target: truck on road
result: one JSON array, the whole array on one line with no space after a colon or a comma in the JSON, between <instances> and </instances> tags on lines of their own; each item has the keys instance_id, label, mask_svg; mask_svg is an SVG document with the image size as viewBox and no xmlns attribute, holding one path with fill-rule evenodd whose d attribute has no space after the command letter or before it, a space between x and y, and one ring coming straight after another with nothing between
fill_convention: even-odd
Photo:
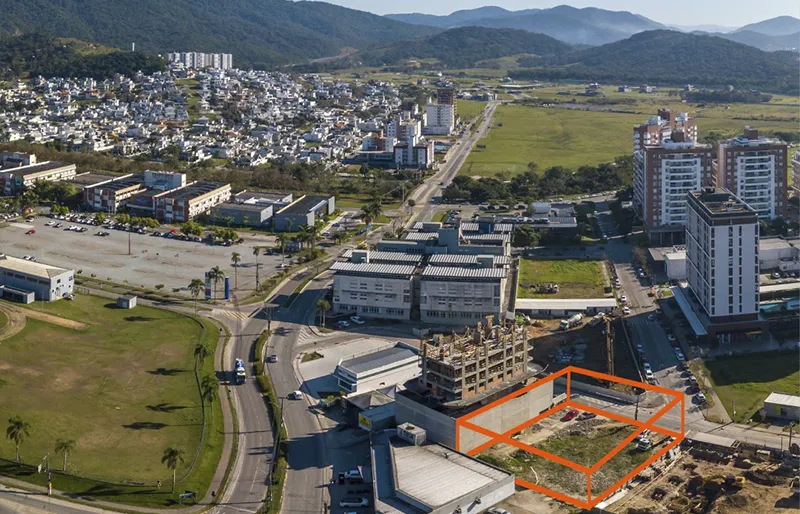
<instances>
[{"instance_id":1,"label":"truck on road","mask_svg":"<svg viewBox=\"0 0 800 514\"><path fill-rule=\"evenodd\" d=\"M237 358L235 362L235 369L234 373L236 378L236 384L242 384L246 382L246 373L243 360L238 358Z\"/></svg>"}]
</instances>

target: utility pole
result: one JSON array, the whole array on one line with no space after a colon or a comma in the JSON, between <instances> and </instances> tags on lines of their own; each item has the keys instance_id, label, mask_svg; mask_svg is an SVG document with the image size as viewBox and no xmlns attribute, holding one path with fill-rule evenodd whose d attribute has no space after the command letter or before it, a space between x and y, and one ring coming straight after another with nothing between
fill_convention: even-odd
<instances>
[{"instance_id":1,"label":"utility pole","mask_svg":"<svg viewBox=\"0 0 800 514\"><path fill-rule=\"evenodd\" d=\"M128 254L130 257L131 253L131 234L132 233L128 232Z\"/></svg>"},{"instance_id":2,"label":"utility pole","mask_svg":"<svg viewBox=\"0 0 800 514\"><path fill-rule=\"evenodd\" d=\"M635 416L635 420L638 421L639 407L639 399L640 395L637 395L636 403Z\"/></svg>"}]
</instances>

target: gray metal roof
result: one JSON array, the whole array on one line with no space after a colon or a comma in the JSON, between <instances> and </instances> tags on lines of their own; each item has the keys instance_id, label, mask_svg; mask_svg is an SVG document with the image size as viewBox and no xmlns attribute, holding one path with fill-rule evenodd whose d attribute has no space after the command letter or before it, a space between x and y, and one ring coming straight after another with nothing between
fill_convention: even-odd
<instances>
[{"instance_id":1,"label":"gray metal roof","mask_svg":"<svg viewBox=\"0 0 800 514\"><path fill-rule=\"evenodd\" d=\"M511 474L437 444L428 444L420 446L397 444L391 446L396 473L396 490L429 507L431 510L457 500L468 497L472 500L480 489L509 480Z\"/></svg>"},{"instance_id":2,"label":"gray metal roof","mask_svg":"<svg viewBox=\"0 0 800 514\"><path fill-rule=\"evenodd\" d=\"M70 270L42 263L30 261L0 254L0 269L6 269L41 278L53 278L69 272Z\"/></svg>"},{"instance_id":3,"label":"gray metal roof","mask_svg":"<svg viewBox=\"0 0 800 514\"><path fill-rule=\"evenodd\" d=\"M783 406L788 406L796 408L800 408L800 396L781 393L776 392L772 392L765 400L765 404L775 404Z\"/></svg>"},{"instance_id":4,"label":"gray metal roof","mask_svg":"<svg viewBox=\"0 0 800 514\"><path fill-rule=\"evenodd\" d=\"M491 226L491 233L498 233L513 232L513 225L509 223L496 223ZM480 232L480 224L475 222L462 222L460 225L462 232Z\"/></svg>"},{"instance_id":5,"label":"gray metal roof","mask_svg":"<svg viewBox=\"0 0 800 514\"><path fill-rule=\"evenodd\" d=\"M405 240L414 241L429 240L434 239L438 239L438 233L426 232L411 232L405 235Z\"/></svg>"},{"instance_id":6,"label":"gray metal roof","mask_svg":"<svg viewBox=\"0 0 800 514\"><path fill-rule=\"evenodd\" d=\"M462 234L463 238L468 241L510 241L510 236L507 234L493 234Z\"/></svg>"},{"instance_id":7,"label":"gray metal roof","mask_svg":"<svg viewBox=\"0 0 800 514\"><path fill-rule=\"evenodd\" d=\"M494 266L501 266L510 264L511 260L509 256L489 255L450 254L434 254L429 259L428 263L434 265L476 265L478 261L478 257L492 257Z\"/></svg>"},{"instance_id":8,"label":"gray metal roof","mask_svg":"<svg viewBox=\"0 0 800 514\"><path fill-rule=\"evenodd\" d=\"M405 361L409 359L417 359L418 355L409 349L396 346L341 361L338 365L354 374L365 373L376 369Z\"/></svg>"},{"instance_id":9,"label":"gray metal roof","mask_svg":"<svg viewBox=\"0 0 800 514\"><path fill-rule=\"evenodd\" d=\"M369 257L370 263L390 263L394 262L399 263L419 263L422 259L422 255L418 254L410 254L402 252L378 251L369 251ZM343 255L343 258L350 259L352 255L352 249L347 249Z\"/></svg>"},{"instance_id":10,"label":"gray metal roof","mask_svg":"<svg viewBox=\"0 0 800 514\"><path fill-rule=\"evenodd\" d=\"M422 277L463 278L488 279L498 279L505 278L507 274L507 270L500 268L469 268L459 267L437 266L427 266L422 273Z\"/></svg>"},{"instance_id":11,"label":"gray metal roof","mask_svg":"<svg viewBox=\"0 0 800 514\"><path fill-rule=\"evenodd\" d=\"M414 272L416 266L406 265L370 263L334 262L330 269L334 271L363 274L378 274L404 276L411 276Z\"/></svg>"}]
</instances>

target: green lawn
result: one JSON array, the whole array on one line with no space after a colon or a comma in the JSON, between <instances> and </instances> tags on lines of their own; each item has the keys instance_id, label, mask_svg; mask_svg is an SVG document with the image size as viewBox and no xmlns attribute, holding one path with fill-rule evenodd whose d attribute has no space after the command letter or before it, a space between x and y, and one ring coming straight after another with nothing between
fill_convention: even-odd
<instances>
[{"instance_id":1,"label":"green lawn","mask_svg":"<svg viewBox=\"0 0 800 514\"><path fill-rule=\"evenodd\" d=\"M704 362L705 371L728 414L737 422L744 422L751 418L763 405L763 400L772 392L780 392L797 395L800 379L800 363L795 352L766 352L745 355L719 358ZM736 416L733 416L733 406L735 402Z\"/></svg>"},{"instance_id":2,"label":"green lawn","mask_svg":"<svg viewBox=\"0 0 800 514\"><path fill-rule=\"evenodd\" d=\"M363 206L370 204L372 201L372 197L368 195L348 195L338 196L337 194L335 203L337 208L344 209L359 209ZM384 210L398 209L401 204L397 201L392 201L384 198L382 205Z\"/></svg>"},{"instance_id":3,"label":"green lawn","mask_svg":"<svg viewBox=\"0 0 800 514\"><path fill-rule=\"evenodd\" d=\"M218 331L212 324L163 310L140 306L132 310L117 310L109 299L80 295L72 302L61 300L52 304L32 304L27 307L89 324L89 329L78 331L28 318L25 330L0 344L0 366L4 380L0 382L0 419L18 415L31 424L30 436L21 447L21 456L25 464L37 466L45 454L50 454L52 468L61 468L61 459L53 450L56 439L74 439L77 447L68 460L68 471L76 475L141 486L116 486L60 474L54 475L54 488L95 498L148 507L170 506L174 502L169 493L171 473L160 461L167 446L184 450L186 460L178 469L178 478L185 474L200 443L202 424L201 401L194 372L194 348L201 334L201 323L206 328L203 342L215 350ZM223 440L220 403L214 403L214 427L207 409L205 439L194 470L178 485L179 491L194 490L202 498L219 461ZM0 473L42 485L44 477L0 460ZM201 376L214 373L213 358L205 361ZM3 458L12 457L11 447L4 442ZM156 479L166 484L160 492L154 489Z\"/></svg>"},{"instance_id":4,"label":"green lawn","mask_svg":"<svg viewBox=\"0 0 800 514\"><path fill-rule=\"evenodd\" d=\"M646 113L634 114L594 111L586 111L513 105L500 105L495 112L494 124L487 137L479 141L458 173L476 176L491 176L501 172L519 173L527 169L528 163L535 162L541 170L558 165L573 169L586 165L596 165L603 162L610 162L617 156L630 154L632 150L632 127L647 120L648 116L655 114L657 106L648 106ZM761 121L759 114L750 119L734 119L730 117L697 118L700 138L710 131L724 131L733 134L741 132L747 123L765 130L797 130L797 121ZM715 107L705 114L719 114L719 108ZM758 112L767 106L751 106ZM785 111L792 109L787 107L770 106Z\"/></svg>"},{"instance_id":5,"label":"green lawn","mask_svg":"<svg viewBox=\"0 0 800 514\"><path fill-rule=\"evenodd\" d=\"M0 311L0 329L1 329L6 326L7 322L8 324L8 319L6 314L4 312Z\"/></svg>"},{"instance_id":6,"label":"green lawn","mask_svg":"<svg viewBox=\"0 0 800 514\"><path fill-rule=\"evenodd\" d=\"M462 120L467 121L480 115L483 111L487 104L487 102L467 100L457 100L457 111Z\"/></svg>"},{"instance_id":7,"label":"green lawn","mask_svg":"<svg viewBox=\"0 0 800 514\"><path fill-rule=\"evenodd\" d=\"M602 262L570 259L558 260L543 260L521 259L520 264L519 289L518 298L596 298L603 297L605 285L601 266ZM536 293L534 288L524 286L528 285L554 283L559 284L559 292L554 294Z\"/></svg>"}]
</instances>

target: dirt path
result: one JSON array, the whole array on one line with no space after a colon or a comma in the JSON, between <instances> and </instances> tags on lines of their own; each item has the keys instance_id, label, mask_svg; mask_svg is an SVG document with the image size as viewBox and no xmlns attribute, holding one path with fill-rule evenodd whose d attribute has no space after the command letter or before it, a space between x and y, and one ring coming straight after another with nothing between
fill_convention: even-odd
<instances>
[{"instance_id":1,"label":"dirt path","mask_svg":"<svg viewBox=\"0 0 800 514\"><path fill-rule=\"evenodd\" d=\"M0 310L5 314L8 319L7 325L0 327L0 340L7 339L20 332L26 326L26 318L24 314L17 309L7 304L0 303Z\"/></svg>"},{"instance_id":2,"label":"dirt path","mask_svg":"<svg viewBox=\"0 0 800 514\"><path fill-rule=\"evenodd\" d=\"M89 325L76 321L67 319L36 311L27 309L24 309L24 316L67 328L77 330L83 330L88 329Z\"/></svg>"}]
</instances>

